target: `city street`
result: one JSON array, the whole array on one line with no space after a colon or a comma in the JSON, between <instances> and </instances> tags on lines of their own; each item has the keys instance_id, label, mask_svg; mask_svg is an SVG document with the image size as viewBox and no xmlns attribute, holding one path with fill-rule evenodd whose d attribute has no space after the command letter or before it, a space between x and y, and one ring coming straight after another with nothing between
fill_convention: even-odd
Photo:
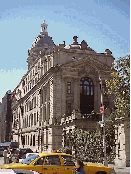
<instances>
[{"instance_id":1,"label":"city street","mask_svg":"<svg viewBox=\"0 0 131 174\"><path fill-rule=\"evenodd\" d=\"M122 167L118 166L120 167L116 166L115 166L111 164L108 164L110 165L108 166L113 168L113 166L116 172L116 174L130 174L130 167ZM4 161L4 157L0 157L0 171L1 169L2 164L3 166Z\"/></svg>"}]
</instances>

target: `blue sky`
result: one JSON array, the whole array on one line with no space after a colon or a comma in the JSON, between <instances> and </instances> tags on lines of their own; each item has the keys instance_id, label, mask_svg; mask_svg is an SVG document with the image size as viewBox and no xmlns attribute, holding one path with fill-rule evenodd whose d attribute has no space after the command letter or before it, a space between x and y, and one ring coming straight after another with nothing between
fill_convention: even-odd
<instances>
[{"instance_id":1,"label":"blue sky","mask_svg":"<svg viewBox=\"0 0 131 174\"><path fill-rule=\"evenodd\" d=\"M51 37L56 45L65 42L66 45L70 45L73 41L72 37L76 35L78 36L78 40L79 44L83 39L87 42L89 47L100 53L104 52L105 49L110 49L112 52L115 59L124 56L130 52L130 0L80 0L82 1L74 0L68 0L64 1L60 0L44 0L24 0L20 1L16 0L5 0L0 2L0 59L0 99L4 96L7 90L9 89L13 90L18 84L23 76L27 71L27 64L26 62L28 54L28 48L31 48L32 44L34 40L39 34L41 30L41 24L44 19L48 26L48 32Z\"/></svg>"}]
</instances>

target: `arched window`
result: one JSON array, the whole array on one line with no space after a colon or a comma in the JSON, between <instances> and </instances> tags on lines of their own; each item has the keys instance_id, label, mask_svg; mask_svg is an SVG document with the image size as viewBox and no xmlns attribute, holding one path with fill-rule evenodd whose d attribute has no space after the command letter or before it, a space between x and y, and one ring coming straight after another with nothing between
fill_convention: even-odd
<instances>
[{"instance_id":1,"label":"arched window","mask_svg":"<svg viewBox=\"0 0 131 174\"><path fill-rule=\"evenodd\" d=\"M82 79L81 77L80 84L80 109L82 114L87 114L91 113L92 110L93 112L94 108L94 87L92 79L88 77L83 77Z\"/></svg>"},{"instance_id":2,"label":"arched window","mask_svg":"<svg viewBox=\"0 0 131 174\"><path fill-rule=\"evenodd\" d=\"M86 95L90 96L88 95L94 95L93 89L94 87L93 86L93 82L90 78L86 77L82 78L80 82L81 90L81 94Z\"/></svg>"}]
</instances>

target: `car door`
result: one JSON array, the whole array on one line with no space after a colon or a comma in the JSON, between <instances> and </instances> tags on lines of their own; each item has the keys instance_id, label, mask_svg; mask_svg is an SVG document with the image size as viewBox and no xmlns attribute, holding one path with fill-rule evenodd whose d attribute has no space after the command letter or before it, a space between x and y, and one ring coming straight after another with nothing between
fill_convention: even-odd
<instances>
[{"instance_id":1,"label":"car door","mask_svg":"<svg viewBox=\"0 0 131 174\"><path fill-rule=\"evenodd\" d=\"M40 173L42 173L42 169L45 157L43 156L40 158L36 161L35 161L33 165L32 170L36 171Z\"/></svg>"},{"instance_id":2,"label":"car door","mask_svg":"<svg viewBox=\"0 0 131 174\"><path fill-rule=\"evenodd\" d=\"M64 174L64 166L62 166L60 160L59 155L50 155L46 156L45 162L43 166L42 174Z\"/></svg>"},{"instance_id":3,"label":"car door","mask_svg":"<svg viewBox=\"0 0 131 174\"><path fill-rule=\"evenodd\" d=\"M64 163L64 173L72 174L74 170L75 166L76 159L71 156L65 155L61 155L61 157Z\"/></svg>"}]
</instances>

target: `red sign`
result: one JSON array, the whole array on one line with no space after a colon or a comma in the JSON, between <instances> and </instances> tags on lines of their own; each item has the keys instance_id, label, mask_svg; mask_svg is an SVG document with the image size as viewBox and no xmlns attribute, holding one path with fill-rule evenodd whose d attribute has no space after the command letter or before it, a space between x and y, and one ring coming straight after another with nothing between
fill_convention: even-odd
<instances>
[{"instance_id":1,"label":"red sign","mask_svg":"<svg viewBox=\"0 0 131 174\"><path fill-rule=\"evenodd\" d=\"M103 106L101 107L100 108L100 113L104 113L104 106Z\"/></svg>"}]
</instances>

